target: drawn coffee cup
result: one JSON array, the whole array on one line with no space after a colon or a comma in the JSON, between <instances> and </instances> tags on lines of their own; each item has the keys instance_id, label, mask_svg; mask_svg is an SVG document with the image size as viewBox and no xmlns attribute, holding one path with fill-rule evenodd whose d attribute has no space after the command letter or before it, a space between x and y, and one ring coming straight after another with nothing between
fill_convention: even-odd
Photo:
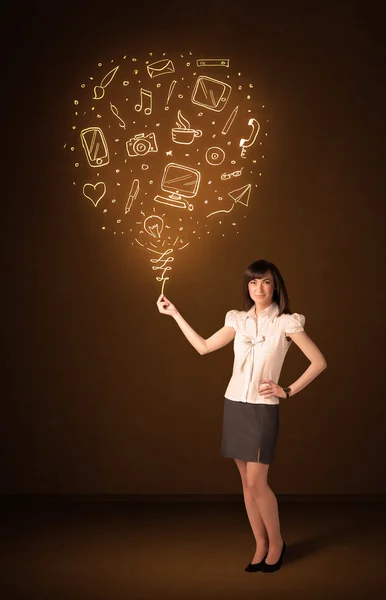
<instances>
[{"instance_id":1,"label":"drawn coffee cup","mask_svg":"<svg viewBox=\"0 0 386 600\"><path fill-rule=\"evenodd\" d=\"M183 128L172 128L172 138L173 142L181 144L191 144L194 140L194 139L202 136L202 131L193 129Z\"/></svg>"}]
</instances>

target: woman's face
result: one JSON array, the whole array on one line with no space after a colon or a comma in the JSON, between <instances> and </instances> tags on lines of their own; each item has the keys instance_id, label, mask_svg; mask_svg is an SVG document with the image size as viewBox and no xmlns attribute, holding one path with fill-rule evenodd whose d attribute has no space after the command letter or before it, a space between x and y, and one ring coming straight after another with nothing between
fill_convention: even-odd
<instances>
[{"instance_id":1,"label":"woman's face","mask_svg":"<svg viewBox=\"0 0 386 600\"><path fill-rule=\"evenodd\" d=\"M273 302L274 282L273 277L271 272L267 271L261 278L257 278L252 280L248 283L248 288L250 296L257 306L268 306Z\"/></svg>"}]
</instances>

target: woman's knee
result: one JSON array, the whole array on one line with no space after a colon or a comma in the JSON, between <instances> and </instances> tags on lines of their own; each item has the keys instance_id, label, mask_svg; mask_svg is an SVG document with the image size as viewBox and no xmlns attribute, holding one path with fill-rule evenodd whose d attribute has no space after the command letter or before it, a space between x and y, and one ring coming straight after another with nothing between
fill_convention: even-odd
<instances>
[{"instance_id":1,"label":"woman's knee","mask_svg":"<svg viewBox=\"0 0 386 600\"><path fill-rule=\"evenodd\" d=\"M245 482L247 487L255 492L255 493L266 488L267 484L267 480L268 470L270 465L268 464L257 462L248 462L246 466L246 471Z\"/></svg>"}]
</instances>

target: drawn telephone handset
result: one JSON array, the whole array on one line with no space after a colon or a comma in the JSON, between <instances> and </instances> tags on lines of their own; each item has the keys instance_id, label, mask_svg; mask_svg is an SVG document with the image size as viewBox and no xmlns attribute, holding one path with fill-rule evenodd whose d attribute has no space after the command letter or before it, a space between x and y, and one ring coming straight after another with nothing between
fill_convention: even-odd
<instances>
[{"instance_id":1,"label":"drawn telephone handset","mask_svg":"<svg viewBox=\"0 0 386 600\"><path fill-rule=\"evenodd\" d=\"M255 118L249 118L248 125L252 126L252 131L248 139L241 138L239 144L241 148L241 157L246 159L246 149L252 146L255 142L260 129L260 125Z\"/></svg>"}]
</instances>

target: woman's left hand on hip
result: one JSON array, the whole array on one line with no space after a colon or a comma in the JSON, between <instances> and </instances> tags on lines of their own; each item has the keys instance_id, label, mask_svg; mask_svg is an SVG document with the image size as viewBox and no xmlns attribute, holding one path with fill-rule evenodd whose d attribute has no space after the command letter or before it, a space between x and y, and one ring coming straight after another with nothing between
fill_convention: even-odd
<instances>
[{"instance_id":1,"label":"woman's left hand on hip","mask_svg":"<svg viewBox=\"0 0 386 600\"><path fill-rule=\"evenodd\" d=\"M282 387L275 383L269 379L264 379L259 382L260 386L258 390L259 395L263 396L264 398L277 397L282 398L286 398L286 395Z\"/></svg>"}]
</instances>

